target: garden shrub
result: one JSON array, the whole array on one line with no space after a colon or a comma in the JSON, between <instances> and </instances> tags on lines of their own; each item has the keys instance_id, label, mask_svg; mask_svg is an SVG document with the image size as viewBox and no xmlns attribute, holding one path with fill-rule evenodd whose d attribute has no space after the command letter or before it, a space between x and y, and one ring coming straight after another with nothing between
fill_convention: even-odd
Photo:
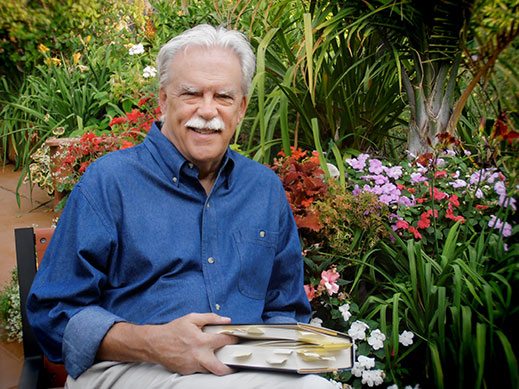
<instances>
[{"instance_id":1,"label":"garden shrub","mask_svg":"<svg viewBox=\"0 0 519 389\"><path fill-rule=\"evenodd\" d=\"M70 55L76 51L78 43L77 36L83 34L88 35L92 27L103 14L102 9L108 5L108 0L26 0L22 1L0 0L0 60L4 65L0 71L0 75L8 75L10 80L19 78L17 72L22 73L31 69L43 57L38 49L38 45L43 43L52 49L54 54L61 52L66 56Z\"/></svg>"},{"instance_id":2,"label":"garden shrub","mask_svg":"<svg viewBox=\"0 0 519 389\"><path fill-rule=\"evenodd\" d=\"M20 308L20 301L17 272L16 269L11 272L11 279L0 292L0 323L5 332L4 334L6 337L7 341L15 341L19 342L23 341L22 322Z\"/></svg>"}]
</instances>

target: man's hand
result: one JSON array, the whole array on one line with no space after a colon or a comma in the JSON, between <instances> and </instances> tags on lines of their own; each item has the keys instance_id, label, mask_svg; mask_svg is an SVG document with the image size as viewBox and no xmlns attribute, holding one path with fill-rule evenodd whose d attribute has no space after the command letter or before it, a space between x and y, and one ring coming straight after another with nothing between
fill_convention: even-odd
<instances>
[{"instance_id":1,"label":"man's hand","mask_svg":"<svg viewBox=\"0 0 519 389\"><path fill-rule=\"evenodd\" d=\"M215 356L214 351L228 344L237 343L237 338L229 335L219 334L207 334L202 331L202 327L208 324L228 324L231 320L211 313L205 314L192 313L164 325L146 325L140 326L127 323L117 323L110 329L101 343L97 355L98 359L131 362L145 361L160 364L173 372L185 375L199 372L204 373L212 373L216 375L225 375L233 372L233 370L219 361Z\"/></svg>"}]
</instances>

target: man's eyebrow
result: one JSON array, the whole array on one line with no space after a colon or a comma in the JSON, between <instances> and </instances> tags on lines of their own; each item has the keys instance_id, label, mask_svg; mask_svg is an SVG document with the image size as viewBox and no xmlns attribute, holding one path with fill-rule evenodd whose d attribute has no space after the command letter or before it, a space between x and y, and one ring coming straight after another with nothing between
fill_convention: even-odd
<instances>
[{"instance_id":1,"label":"man's eyebrow","mask_svg":"<svg viewBox=\"0 0 519 389\"><path fill-rule=\"evenodd\" d=\"M229 96L233 97L236 96L237 92L237 90L233 88L231 89L223 89L218 91L219 96L220 95Z\"/></svg>"},{"instance_id":2,"label":"man's eyebrow","mask_svg":"<svg viewBox=\"0 0 519 389\"><path fill-rule=\"evenodd\" d=\"M181 93L187 92L190 93L195 93L199 91L199 89L195 87L187 85L180 85L178 89L178 92Z\"/></svg>"}]
</instances>

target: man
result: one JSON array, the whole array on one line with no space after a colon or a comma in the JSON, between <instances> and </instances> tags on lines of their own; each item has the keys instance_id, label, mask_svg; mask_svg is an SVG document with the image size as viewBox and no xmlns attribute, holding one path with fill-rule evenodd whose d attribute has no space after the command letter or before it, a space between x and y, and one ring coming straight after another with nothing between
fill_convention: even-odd
<instances>
[{"instance_id":1,"label":"man","mask_svg":"<svg viewBox=\"0 0 519 389\"><path fill-rule=\"evenodd\" d=\"M202 333L203 326L208 324L243 323L308 321L310 310L303 287L302 263L296 227L280 181L268 168L249 160L230 150L228 145L246 110L248 93L254 71L255 57L246 39L236 31L200 25L174 38L161 49L157 61L159 73L159 101L165 120L153 125L143 144L105 156L92 164L72 192L33 285L28 301L29 319L44 350L51 360L64 363L69 375L67 387L110 388L190 388L208 384L217 387L328 387L328 381L316 376L246 372L237 373L217 360L214 350L237 341L233 336Z\"/></svg>"}]
</instances>

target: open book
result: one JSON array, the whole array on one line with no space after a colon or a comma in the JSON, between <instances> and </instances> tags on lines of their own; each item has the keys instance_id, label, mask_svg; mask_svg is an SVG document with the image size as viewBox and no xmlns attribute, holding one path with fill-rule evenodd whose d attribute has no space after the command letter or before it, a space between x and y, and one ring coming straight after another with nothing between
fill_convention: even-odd
<instances>
[{"instance_id":1,"label":"open book","mask_svg":"<svg viewBox=\"0 0 519 389\"><path fill-rule=\"evenodd\" d=\"M235 324L223 325L207 325L202 330L207 333L217 333L233 335L239 337L241 341L237 344L227 345L216 351L217 358L227 365L236 367L288 371L303 374L328 372L352 368L354 357L353 340L345 334L325 328L301 323L296 324L268 324L246 325Z\"/></svg>"}]
</instances>

